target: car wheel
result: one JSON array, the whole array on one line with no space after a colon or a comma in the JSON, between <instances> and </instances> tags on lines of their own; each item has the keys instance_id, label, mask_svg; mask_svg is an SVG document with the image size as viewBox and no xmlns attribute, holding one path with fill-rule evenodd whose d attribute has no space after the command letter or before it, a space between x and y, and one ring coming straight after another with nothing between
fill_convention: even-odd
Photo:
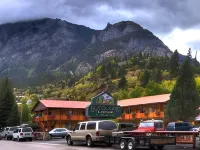
<instances>
[{"instance_id":1,"label":"car wheel","mask_svg":"<svg viewBox=\"0 0 200 150\"><path fill-rule=\"evenodd\" d=\"M128 141L127 145L127 149L130 150L135 150L135 141L131 139L131 140Z\"/></svg>"},{"instance_id":2,"label":"car wheel","mask_svg":"<svg viewBox=\"0 0 200 150\"><path fill-rule=\"evenodd\" d=\"M73 145L73 141L71 140L71 136L67 136L67 144L69 145Z\"/></svg>"},{"instance_id":3,"label":"car wheel","mask_svg":"<svg viewBox=\"0 0 200 150\"><path fill-rule=\"evenodd\" d=\"M20 142L22 140L18 137L17 136L17 141Z\"/></svg>"},{"instance_id":4,"label":"car wheel","mask_svg":"<svg viewBox=\"0 0 200 150\"><path fill-rule=\"evenodd\" d=\"M92 147L93 143L92 144L92 140L90 136L89 135L86 139L86 143L88 147Z\"/></svg>"},{"instance_id":5,"label":"car wheel","mask_svg":"<svg viewBox=\"0 0 200 150\"><path fill-rule=\"evenodd\" d=\"M32 138L30 138L29 141L32 141Z\"/></svg>"},{"instance_id":6,"label":"car wheel","mask_svg":"<svg viewBox=\"0 0 200 150\"><path fill-rule=\"evenodd\" d=\"M121 150L126 150L127 148L127 143L125 139L122 139L121 141L120 139L119 146Z\"/></svg>"},{"instance_id":7,"label":"car wheel","mask_svg":"<svg viewBox=\"0 0 200 150\"><path fill-rule=\"evenodd\" d=\"M7 134L6 136L5 134L5 139L8 140Z\"/></svg>"},{"instance_id":8,"label":"car wheel","mask_svg":"<svg viewBox=\"0 0 200 150\"><path fill-rule=\"evenodd\" d=\"M156 147L160 150L163 150L164 146L165 145L160 145L162 146L158 146Z\"/></svg>"},{"instance_id":9,"label":"car wheel","mask_svg":"<svg viewBox=\"0 0 200 150\"><path fill-rule=\"evenodd\" d=\"M15 141L14 137L12 135L12 141Z\"/></svg>"}]
</instances>

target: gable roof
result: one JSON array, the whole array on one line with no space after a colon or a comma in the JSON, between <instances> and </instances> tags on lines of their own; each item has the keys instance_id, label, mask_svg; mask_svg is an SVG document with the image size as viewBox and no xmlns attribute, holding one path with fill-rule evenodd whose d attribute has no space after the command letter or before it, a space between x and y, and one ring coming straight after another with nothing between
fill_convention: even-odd
<instances>
[{"instance_id":1,"label":"gable roof","mask_svg":"<svg viewBox=\"0 0 200 150\"><path fill-rule=\"evenodd\" d=\"M120 105L122 107L134 106L139 105L151 104L156 103L166 103L170 98L170 94L163 94L163 95L147 96L146 97L134 98L123 100L118 101L118 105Z\"/></svg>"},{"instance_id":2,"label":"gable roof","mask_svg":"<svg viewBox=\"0 0 200 150\"><path fill-rule=\"evenodd\" d=\"M90 103L91 102L81 101L74 101L58 100L40 100L41 103L47 108L73 108L77 109L75 108L79 109L77 108L82 109L80 108L85 109Z\"/></svg>"},{"instance_id":3,"label":"gable roof","mask_svg":"<svg viewBox=\"0 0 200 150\"><path fill-rule=\"evenodd\" d=\"M47 108L63 108L80 109L84 109L89 105L92 103L89 101L73 101L59 100L55 100L51 99L53 100L40 100L35 106L32 110L33 111L38 111L43 109L43 110ZM166 103L170 98L170 94L162 94L164 95L146 96L147 97L133 98L124 100L120 100L118 101L118 105L120 105L122 107L134 106L141 105L151 104L158 103Z\"/></svg>"}]
</instances>

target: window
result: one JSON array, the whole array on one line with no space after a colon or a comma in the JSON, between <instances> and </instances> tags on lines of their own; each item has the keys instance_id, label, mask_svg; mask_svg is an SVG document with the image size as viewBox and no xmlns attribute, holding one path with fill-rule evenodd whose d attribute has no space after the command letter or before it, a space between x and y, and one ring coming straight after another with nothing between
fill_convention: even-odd
<instances>
[{"instance_id":1,"label":"window","mask_svg":"<svg viewBox=\"0 0 200 150\"><path fill-rule=\"evenodd\" d=\"M60 132L64 132L68 130L65 129L60 129Z\"/></svg>"},{"instance_id":2,"label":"window","mask_svg":"<svg viewBox=\"0 0 200 150\"><path fill-rule=\"evenodd\" d=\"M140 113L145 113L146 109L142 107L140 107Z\"/></svg>"},{"instance_id":3,"label":"window","mask_svg":"<svg viewBox=\"0 0 200 150\"><path fill-rule=\"evenodd\" d=\"M129 106L126 110L126 114L131 114L131 108Z\"/></svg>"},{"instance_id":4,"label":"window","mask_svg":"<svg viewBox=\"0 0 200 150\"><path fill-rule=\"evenodd\" d=\"M8 129L10 128L6 128L6 131L10 130Z\"/></svg>"},{"instance_id":5,"label":"window","mask_svg":"<svg viewBox=\"0 0 200 150\"><path fill-rule=\"evenodd\" d=\"M70 122L66 122L65 126L67 129L71 129L71 123Z\"/></svg>"},{"instance_id":6,"label":"window","mask_svg":"<svg viewBox=\"0 0 200 150\"><path fill-rule=\"evenodd\" d=\"M87 130L95 130L96 128L96 122L88 122L87 125Z\"/></svg>"},{"instance_id":7,"label":"window","mask_svg":"<svg viewBox=\"0 0 200 150\"><path fill-rule=\"evenodd\" d=\"M117 127L115 123L111 121L102 121L104 122L99 122L99 129L104 130L112 130L117 129Z\"/></svg>"},{"instance_id":8,"label":"window","mask_svg":"<svg viewBox=\"0 0 200 150\"><path fill-rule=\"evenodd\" d=\"M175 123L176 128L177 127L181 127L182 125L182 123Z\"/></svg>"},{"instance_id":9,"label":"window","mask_svg":"<svg viewBox=\"0 0 200 150\"><path fill-rule=\"evenodd\" d=\"M81 126L80 130L85 130L86 123L82 123Z\"/></svg>"},{"instance_id":10,"label":"window","mask_svg":"<svg viewBox=\"0 0 200 150\"><path fill-rule=\"evenodd\" d=\"M75 130L79 130L80 124L77 124L74 129Z\"/></svg>"},{"instance_id":11,"label":"window","mask_svg":"<svg viewBox=\"0 0 200 150\"><path fill-rule=\"evenodd\" d=\"M17 129L12 133L18 133L18 129Z\"/></svg>"},{"instance_id":12,"label":"window","mask_svg":"<svg viewBox=\"0 0 200 150\"><path fill-rule=\"evenodd\" d=\"M48 115L51 115L51 112L48 112Z\"/></svg>"},{"instance_id":13,"label":"window","mask_svg":"<svg viewBox=\"0 0 200 150\"><path fill-rule=\"evenodd\" d=\"M14 131L18 128L16 127L12 127L11 126L10 131Z\"/></svg>"},{"instance_id":14,"label":"window","mask_svg":"<svg viewBox=\"0 0 200 150\"><path fill-rule=\"evenodd\" d=\"M32 129L30 128L24 128L23 127L22 132L32 132Z\"/></svg>"},{"instance_id":15,"label":"window","mask_svg":"<svg viewBox=\"0 0 200 150\"><path fill-rule=\"evenodd\" d=\"M165 125L161 122L155 122L155 128L157 129L165 127L163 126Z\"/></svg>"},{"instance_id":16,"label":"window","mask_svg":"<svg viewBox=\"0 0 200 150\"><path fill-rule=\"evenodd\" d=\"M188 127L189 125L189 123L183 123L183 125Z\"/></svg>"},{"instance_id":17,"label":"window","mask_svg":"<svg viewBox=\"0 0 200 150\"><path fill-rule=\"evenodd\" d=\"M126 128L126 124L121 124L121 129L122 129Z\"/></svg>"},{"instance_id":18,"label":"window","mask_svg":"<svg viewBox=\"0 0 200 150\"><path fill-rule=\"evenodd\" d=\"M170 123L166 126L170 127L174 127L176 125L174 123Z\"/></svg>"},{"instance_id":19,"label":"window","mask_svg":"<svg viewBox=\"0 0 200 150\"><path fill-rule=\"evenodd\" d=\"M18 133L22 132L21 131L21 129L18 129Z\"/></svg>"}]
</instances>

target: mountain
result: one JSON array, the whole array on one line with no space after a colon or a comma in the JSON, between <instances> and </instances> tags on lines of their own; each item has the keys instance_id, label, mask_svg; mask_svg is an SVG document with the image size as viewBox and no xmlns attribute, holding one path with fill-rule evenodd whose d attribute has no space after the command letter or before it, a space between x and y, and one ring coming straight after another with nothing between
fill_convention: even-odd
<instances>
[{"instance_id":1,"label":"mountain","mask_svg":"<svg viewBox=\"0 0 200 150\"><path fill-rule=\"evenodd\" d=\"M162 41L151 32L137 24L130 21L123 21L112 25L109 22L104 30L96 30L80 25L73 24L59 19L51 19L47 18L44 19L12 23L0 25L0 76L8 76L15 84L19 86L21 85L36 84L45 79L50 74L57 77L64 76L71 74L81 75L84 74L106 58L111 56L123 58L127 56L142 52L154 56L170 56L172 52L169 49Z\"/></svg>"}]
</instances>

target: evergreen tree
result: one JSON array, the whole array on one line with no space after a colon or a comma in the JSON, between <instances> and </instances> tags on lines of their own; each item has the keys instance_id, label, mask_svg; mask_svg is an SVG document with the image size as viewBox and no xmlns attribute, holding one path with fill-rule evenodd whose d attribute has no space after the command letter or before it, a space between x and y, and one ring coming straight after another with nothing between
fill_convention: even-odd
<instances>
[{"instance_id":1,"label":"evergreen tree","mask_svg":"<svg viewBox=\"0 0 200 150\"><path fill-rule=\"evenodd\" d=\"M167 119L171 121L175 121L179 120L186 121L194 120L195 116L196 117L197 110L199 107L199 103L200 105L199 99L198 92L196 88L196 85L194 77L193 69L191 65L191 53L189 49L187 58L181 66L179 76L177 79L176 84L170 96L170 99L167 105L165 115Z\"/></svg>"},{"instance_id":2,"label":"evergreen tree","mask_svg":"<svg viewBox=\"0 0 200 150\"><path fill-rule=\"evenodd\" d=\"M127 80L126 80L125 76L122 76L118 84L118 87L121 88L125 88L127 84Z\"/></svg>"},{"instance_id":3,"label":"evergreen tree","mask_svg":"<svg viewBox=\"0 0 200 150\"><path fill-rule=\"evenodd\" d=\"M161 70L157 69L154 69L151 76L153 81L158 82L156 83L160 83L162 80L162 74Z\"/></svg>"},{"instance_id":4,"label":"evergreen tree","mask_svg":"<svg viewBox=\"0 0 200 150\"><path fill-rule=\"evenodd\" d=\"M177 77L177 76L179 72L179 54L177 50L175 50L171 57L170 64L170 75L173 77Z\"/></svg>"},{"instance_id":5,"label":"evergreen tree","mask_svg":"<svg viewBox=\"0 0 200 150\"><path fill-rule=\"evenodd\" d=\"M146 69L145 71L141 73L140 78L140 83L142 87L145 87L147 85L150 78L150 74L149 73Z\"/></svg>"},{"instance_id":6,"label":"evergreen tree","mask_svg":"<svg viewBox=\"0 0 200 150\"><path fill-rule=\"evenodd\" d=\"M10 82L9 81L7 77L3 79L0 82L0 127L2 127L6 126L6 122L15 102L15 98L13 93L13 89Z\"/></svg>"},{"instance_id":7,"label":"evergreen tree","mask_svg":"<svg viewBox=\"0 0 200 150\"><path fill-rule=\"evenodd\" d=\"M16 102L15 102L12 109L10 114L7 120L7 126L16 126L20 124L20 118L18 110L18 106L17 106Z\"/></svg>"},{"instance_id":8,"label":"evergreen tree","mask_svg":"<svg viewBox=\"0 0 200 150\"><path fill-rule=\"evenodd\" d=\"M26 123L30 120L29 119L30 114L28 106L25 102L25 105L23 102L22 107L22 111L21 109L22 113L22 118L21 119L22 123Z\"/></svg>"},{"instance_id":9,"label":"evergreen tree","mask_svg":"<svg viewBox=\"0 0 200 150\"><path fill-rule=\"evenodd\" d=\"M120 67L118 74L118 77L120 77L124 76L127 72L124 67Z\"/></svg>"}]
</instances>

